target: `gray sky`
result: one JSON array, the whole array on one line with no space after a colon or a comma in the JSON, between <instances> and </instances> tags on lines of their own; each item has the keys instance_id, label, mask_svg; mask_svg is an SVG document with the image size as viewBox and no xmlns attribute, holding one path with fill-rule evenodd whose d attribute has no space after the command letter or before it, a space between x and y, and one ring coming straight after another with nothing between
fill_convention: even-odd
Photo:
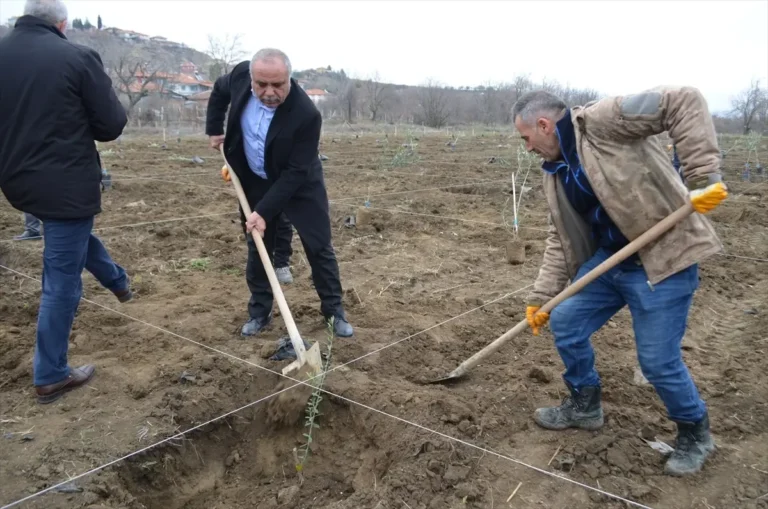
<instances>
[{"instance_id":1,"label":"gray sky","mask_svg":"<svg viewBox=\"0 0 768 509\"><path fill-rule=\"evenodd\" d=\"M712 111L730 110L730 98L756 78L768 85L768 0L680 1L457 1L310 1L100 0L68 0L70 18L89 18L94 24L99 13L106 25L168 38L205 51L208 35L242 34L248 54L266 45L281 48L291 57L295 70L328 65L364 79L377 71L384 81L415 85L430 77L453 87L511 80L515 75L528 74L537 81L545 77L575 86L595 88L606 94L628 94L658 85L693 85L703 90ZM0 21L23 12L24 0L0 0Z\"/></svg>"}]
</instances>

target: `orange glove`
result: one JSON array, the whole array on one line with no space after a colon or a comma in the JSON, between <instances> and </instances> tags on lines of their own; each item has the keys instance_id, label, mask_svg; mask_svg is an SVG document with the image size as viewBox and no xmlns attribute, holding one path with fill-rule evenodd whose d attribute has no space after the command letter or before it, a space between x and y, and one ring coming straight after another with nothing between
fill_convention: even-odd
<instances>
[{"instance_id":1,"label":"orange glove","mask_svg":"<svg viewBox=\"0 0 768 509\"><path fill-rule=\"evenodd\" d=\"M528 305L526 309L526 318L529 325L532 331L533 335L539 335L539 327L545 325L549 319L549 313L543 312L539 312L540 306L536 305Z\"/></svg>"},{"instance_id":2,"label":"orange glove","mask_svg":"<svg viewBox=\"0 0 768 509\"><path fill-rule=\"evenodd\" d=\"M221 171L221 175L222 179L226 182L230 182L232 180L231 179L227 165L226 164L222 167Z\"/></svg>"},{"instance_id":3,"label":"orange glove","mask_svg":"<svg viewBox=\"0 0 768 509\"><path fill-rule=\"evenodd\" d=\"M695 211L701 214L704 214L709 212L719 205L729 195L725 184L721 182L717 182L705 188L692 191L691 190L690 197L692 205Z\"/></svg>"}]
</instances>

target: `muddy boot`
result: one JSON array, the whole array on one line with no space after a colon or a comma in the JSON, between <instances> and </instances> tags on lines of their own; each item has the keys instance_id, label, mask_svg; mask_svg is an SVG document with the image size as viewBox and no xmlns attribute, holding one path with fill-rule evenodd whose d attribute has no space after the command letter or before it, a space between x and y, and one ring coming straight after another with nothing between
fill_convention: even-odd
<instances>
[{"instance_id":1,"label":"muddy boot","mask_svg":"<svg viewBox=\"0 0 768 509\"><path fill-rule=\"evenodd\" d=\"M556 407L546 407L537 409L534 414L534 420L541 427L552 430L563 430L569 428L578 428L588 430L596 430L601 428L604 423L603 413L601 405L601 386L584 387L577 391L566 382L570 395L563 399L562 404Z\"/></svg>"},{"instance_id":2,"label":"muddy boot","mask_svg":"<svg viewBox=\"0 0 768 509\"><path fill-rule=\"evenodd\" d=\"M680 476L692 474L701 470L705 461L715 449L715 444L710 434L708 414L706 414L698 423L686 422L677 422L678 432L675 448L665 466L665 473L669 475Z\"/></svg>"}]
</instances>

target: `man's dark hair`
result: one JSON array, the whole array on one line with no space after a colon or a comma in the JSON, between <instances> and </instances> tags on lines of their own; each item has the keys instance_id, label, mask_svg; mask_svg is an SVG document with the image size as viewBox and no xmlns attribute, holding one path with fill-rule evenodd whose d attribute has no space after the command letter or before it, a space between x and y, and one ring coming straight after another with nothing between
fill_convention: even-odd
<instances>
[{"instance_id":1,"label":"man's dark hair","mask_svg":"<svg viewBox=\"0 0 768 509\"><path fill-rule=\"evenodd\" d=\"M535 121L535 117L545 116L554 120L558 120L567 108L566 103L558 96L544 90L536 90L524 94L514 105L512 109L512 116L513 122L520 116L524 122L529 123Z\"/></svg>"}]
</instances>

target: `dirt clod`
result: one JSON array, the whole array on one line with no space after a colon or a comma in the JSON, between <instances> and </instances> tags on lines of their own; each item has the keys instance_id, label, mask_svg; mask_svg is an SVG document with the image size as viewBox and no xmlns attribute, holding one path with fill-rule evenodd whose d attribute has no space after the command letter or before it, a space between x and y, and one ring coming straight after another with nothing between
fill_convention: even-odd
<instances>
[{"instance_id":1,"label":"dirt clod","mask_svg":"<svg viewBox=\"0 0 768 509\"><path fill-rule=\"evenodd\" d=\"M299 494L300 488L297 486L290 486L290 487L282 489L278 492L277 499L279 506L288 506L294 502L297 498Z\"/></svg>"},{"instance_id":2,"label":"dirt clod","mask_svg":"<svg viewBox=\"0 0 768 509\"><path fill-rule=\"evenodd\" d=\"M543 369L539 367L534 367L528 372L528 377L539 382L544 383L550 383L552 380L552 375Z\"/></svg>"},{"instance_id":3,"label":"dirt clod","mask_svg":"<svg viewBox=\"0 0 768 509\"><path fill-rule=\"evenodd\" d=\"M462 481L466 479L470 472L470 468L468 467L457 465L449 465L443 477L443 479L447 484L451 485L455 485Z\"/></svg>"}]
</instances>

